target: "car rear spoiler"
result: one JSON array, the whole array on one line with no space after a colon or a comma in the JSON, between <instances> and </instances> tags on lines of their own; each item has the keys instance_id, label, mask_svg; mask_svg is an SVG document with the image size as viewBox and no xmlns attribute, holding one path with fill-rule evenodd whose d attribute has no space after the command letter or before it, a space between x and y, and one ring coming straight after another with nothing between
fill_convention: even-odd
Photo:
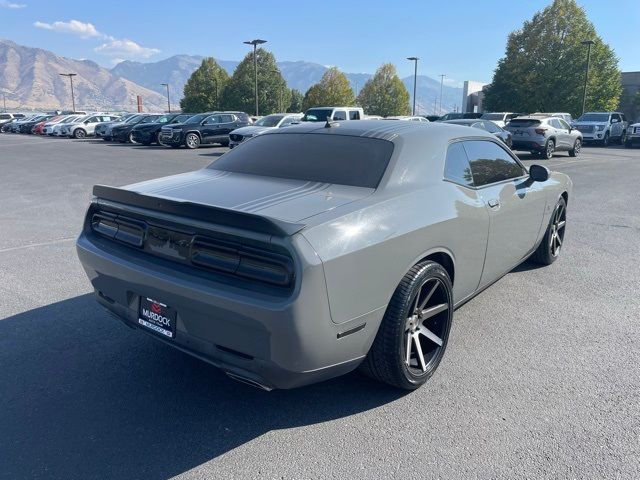
<instances>
[{"instance_id":1,"label":"car rear spoiler","mask_svg":"<svg viewBox=\"0 0 640 480\"><path fill-rule=\"evenodd\" d=\"M271 235L282 236L291 236L304 228L305 224L294 223L272 218L230 209L167 198L160 196L152 196L121 188L102 185L94 185L92 194L99 200L105 200L189 218Z\"/></svg>"}]
</instances>

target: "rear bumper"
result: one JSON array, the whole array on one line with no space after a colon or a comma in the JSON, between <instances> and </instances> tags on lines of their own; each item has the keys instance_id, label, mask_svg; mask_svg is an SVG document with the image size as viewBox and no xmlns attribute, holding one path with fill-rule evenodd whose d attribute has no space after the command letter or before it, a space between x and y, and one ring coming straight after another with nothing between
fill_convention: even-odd
<instances>
[{"instance_id":1,"label":"rear bumper","mask_svg":"<svg viewBox=\"0 0 640 480\"><path fill-rule=\"evenodd\" d=\"M539 150L543 149L545 144L544 141L532 140L519 140L514 138L512 141L512 146L510 147L514 150Z\"/></svg>"},{"instance_id":2,"label":"rear bumper","mask_svg":"<svg viewBox=\"0 0 640 480\"><path fill-rule=\"evenodd\" d=\"M211 281L169 268L138 252L110 244L84 232L77 241L78 256L95 290L97 301L128 326L138 328L169 345L210 363L233 375L248 379L267 388L292 388L338 376L356 368L362 360L372 341L379 319L367 323L366 328L341 338L337 335L354 328L351 322L338 325L331 321L323 269L315 253L301 236L296 237L303 251L299 263L300 277L291 296L274 298ZM138 326L139 302L143 295L166 303L177 311L176 339L163 338Z\"/></svg>"}]
</instances>

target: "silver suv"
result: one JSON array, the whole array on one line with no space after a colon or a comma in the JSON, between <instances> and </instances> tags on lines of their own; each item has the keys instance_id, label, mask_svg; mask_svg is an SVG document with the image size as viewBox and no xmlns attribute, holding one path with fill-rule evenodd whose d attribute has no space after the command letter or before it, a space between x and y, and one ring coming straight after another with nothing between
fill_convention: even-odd
<instances>
[{"instance_id":1,"label":"silver suv","mask_svg":"<svg viewBox=\"0 0 640 480\"><path fill-rule=\"evenodd\" d=\"M531 115L513 118L504 128L512 134L512 149L529 151L533 154L537 154L544 158L550 159L558 151L568 151L570 156L575 157L579 155L581 149L583 136L581 132L571 127L564 119L546 115Z\"/></svg>"},{"instance_id":2,"label":"silver suv","mask_svg":"<svg viewBox=\"0 0 640 480\"><path fill-rule=\"evenodd\" d=\"M611 141L615 139L621 144L625 144L628 128L628 123L623 113L615 112L587 112L577 119L573 124L583 135L585 142L597 142L604 146L608 146Z\"/></svg>"}]
</instances>

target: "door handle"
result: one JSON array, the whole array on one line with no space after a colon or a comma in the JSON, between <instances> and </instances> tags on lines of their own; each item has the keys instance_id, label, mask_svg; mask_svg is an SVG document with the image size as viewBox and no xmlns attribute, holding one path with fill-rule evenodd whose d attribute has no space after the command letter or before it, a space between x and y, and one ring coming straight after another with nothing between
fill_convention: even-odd
<instances>
[{"instance_id":1,"label":"door handle","mask_svg":"<svg viewBox=\"0 0 640 480\"><path fill-rule=\"evenodd\" d=\"M490 199L487 203L490 208L496 208L500 206L500 203L498 199Z\"/></svg>"}]
</instances>

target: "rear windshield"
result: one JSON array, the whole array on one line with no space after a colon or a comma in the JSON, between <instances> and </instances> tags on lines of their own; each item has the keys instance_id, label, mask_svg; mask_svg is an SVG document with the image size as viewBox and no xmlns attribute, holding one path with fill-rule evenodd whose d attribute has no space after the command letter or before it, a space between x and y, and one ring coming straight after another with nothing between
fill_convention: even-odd
<instances>
[{"instance_id":1,"label":"rear windshield","mask_svg":"<svg viewBox=\"0 0 640 480\"><path fill-rule=\"evenodd\" d=\"M508 124L509 127L530 127L539 125L541 123L540 120L532 119L512 119Z\"/></svg>"},{"instance_id":2,"label":"rear windshield","mask_svg":"<svg viewBox=\"0 0 640 480\"><path fill-rule=\"evenodd\" d=\"M493 120L503 120L504 118L504 114L498 113L486 113L481 116L482 119Z\"/></svg>"},{"instance_id":3,"label":"rear windshield","mask_svg":"<svg viewBox=\"0 0 640 480\"><path fill-rule=\"evenodd\" d=\"M218 170L255 175L372 188L377 188L393 152L393 143L386 140L362 137L326 134L281 133L283 134L266 134L257 136L226 153L207 168Z\"/></svg>"}]
</instances>

